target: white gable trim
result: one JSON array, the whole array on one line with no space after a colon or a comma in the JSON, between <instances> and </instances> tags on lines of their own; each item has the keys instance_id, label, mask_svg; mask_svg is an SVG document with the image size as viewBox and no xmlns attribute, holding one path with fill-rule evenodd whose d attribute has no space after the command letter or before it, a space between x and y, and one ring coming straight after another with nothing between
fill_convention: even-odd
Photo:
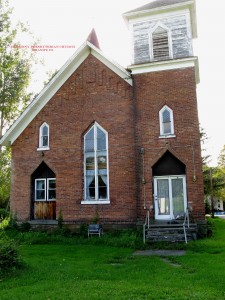
<instances>
[{"instance_id":1,"label":"white gable trim","mask_svg":"<svg viewBox=\"0 0 225 300\"><path fill-rule=\"evenodd\" d=\"M96 47L87 41L74 53L74 54L44 88L40 93L30 104L4 135L0 140L0 145L5 146L13 143L35 117L48 102L55 94L66 81L76 70L81 64L88 56L90 53L94 56L119 76L132 86L132 81L130 73L122 67L113 61L109 59Z\"/></svg>"}]
</instances>

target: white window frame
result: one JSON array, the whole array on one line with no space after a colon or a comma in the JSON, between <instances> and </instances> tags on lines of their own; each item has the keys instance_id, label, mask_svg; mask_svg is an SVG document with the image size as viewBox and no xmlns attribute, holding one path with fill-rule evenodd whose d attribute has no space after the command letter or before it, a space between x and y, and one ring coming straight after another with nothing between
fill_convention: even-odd
<instances>
[{"instance_id":1,"label":"white window frame","mask_svg":"<svg viewBox=\"0 0 225 300\"><path fill-rule=\"evenodd\" d=\"M49 143L50 138L50 134L49 125L45 122L40 126L39 131L39 147L36 149L39 151L50 150ZM46 126L48 130L48 141L46 146L43 146L43 133L42 135L43 128Z\"/></svg>"},{"instance_id":2,"label":"white window frame","mask_svg":"<svg viewBox=\"0 0 225 300\"><path fill-rule=\"evenodd\" d=\"M49 199L48 196L49 192L48 194L49 190L49 181L51 180L55 180L56 182L56 178L38 178L36 179L35 180L35 201L55 201L56 199L57 198L51 199ZM37 187L37 182L39 181L44 181L44 187L45 185L44 191L45 195L44 199L37 199L37 193L36 195Z\"/></svg>"},{"instance_id":3,"label":"white window frame","mask_svg":"<svg viewBox=\"0 0 225 300\"><path fill-rule=\"evenodd\" d=\"M109 193L109 167L108 148L108 132L101 126L100 126L96 121L92 127L84 134L84 150L83 148L84 156L84 200L80 202L82 203L80 204L110 204ZM97 160L97 128L98 128L104 132L106 136L106 147L107 165L107 198L105 199L99 199L98 194L98 179ZM87 186L86 185L86 163L85 144L85 139L86 135L94 128L94 152L93 150L95 161L95 199L88 199L86 193Z\"/></svg>"},{"instance_id":4,"label":"white window frame","mask_svg":"<svg viewBox=\"0 0 225 300\"><path fill-rule=\"evenodd\" d=\"M155 26L150 30L149 35L149 49L150 61L160 61L155 59L154 59L153 42L153 35L155 31L158 27L161 27L167 31L168 35L168 41L169 55L169 59L173 59L172 39L172 34L170 29L160 21L158 22L157 22Z\"/></svg>"},{"instance_id":5,"label":"white window frame","mask_svg":"<svg viewBox=\"0 0 225 300\"><path fill-rule=\"evenodd\" d=\"M174 123L173 110L169 107L166 105L159 111L159 115L160 131L160 136L158 137L163 138L169 138L177 136L174 133ZM166 109L167 110L170 112L171 128L171 132L169 133L164 133L163 118L163 113Z\"/></svg>"},{"instance_id":6,"label":"white window frame","mask_svg":"<svg viewBox=\"0 0 225 300\"><path fill-rule=\"evenodd\" d=\"M55 180L56 183L56 178L47 178L47 191L46 189L47 197L47 201L54 201L57 199L55 198L49 199L49 195L48 197L49 193L49 189L50 191L49 186L49 181L51 180ZM56 192L56 187L55 190ZM51 190L53 190L52 188Z\"/></svg>"},{"instance_id":7,"label":"white window frame","mask_svg":"<svg viewBox=\"0 0 225 300\"><path fill-rule=\"evenodd\" d=\"M46 201L46 179L44 178L37 178L39 179L35 179L35 201ZM39 182L40 181L44 181L44 190L43 188L44 192L44 195L45 193L44 199L37 199L37 192L36 194L37 188L37 182Z\"/></svg>"}]
</instances>

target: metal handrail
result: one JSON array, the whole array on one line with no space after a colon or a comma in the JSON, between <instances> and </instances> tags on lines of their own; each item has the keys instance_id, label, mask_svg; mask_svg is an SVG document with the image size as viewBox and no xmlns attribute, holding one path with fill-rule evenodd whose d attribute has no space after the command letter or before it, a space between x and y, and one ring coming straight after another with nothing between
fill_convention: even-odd
<instances>
[{"instance_id":1,"label":"metal handrail","mask_svg":"<svg viewBox=\"0 0 225 300\"><path fill-rule=\"evenodd\" d=\"M189 211L187 207L185 214L183 225L184 234L185 240L186 245L187 243L187 238L186 227L186 223L187 221L187 225L188 229L190 225L189 215Z\"/></svg>"},{"instance_id":2,"label":"metal handrail","mask_svg":"<svg viewBox=\"0 0 225 300\"><path fill-rule=\"evenodd\" d=\"M145 231L146 227L146 225L149 230L150 224L150 212L148 208L146 215L145 222L143 225L143 242L145 245L146 239Z\"/></svg>"}]
</instances>

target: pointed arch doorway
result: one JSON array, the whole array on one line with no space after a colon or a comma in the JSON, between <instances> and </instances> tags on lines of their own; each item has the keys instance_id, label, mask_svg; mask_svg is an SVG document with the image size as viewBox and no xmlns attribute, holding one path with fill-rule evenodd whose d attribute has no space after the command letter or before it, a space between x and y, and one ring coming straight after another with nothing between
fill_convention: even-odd
<instances>
[{"instance_id":1,"label":"pointed arch doorway","mask_svg":"<svg viewBox=\"0 0 225 300\"><path fill-rule=\"evenodd\" d=\"M31 199L32 203L31 208L31 220L56 220L56 176L54 172L43 162L39 166L33 173L31 177Z\"/></svg>"},{"instance_id":2,"label":"pointed arch doorway","mask_svg":"<svg viewBox=\"0 0 225 300\"><path fill-rule=\"evenodd\" d=\"M154 179L154 196L155 218L157 220L168 220L175 219L180 216L183 216L186 210L187 204L186 179L186 169L185 165L172 154L168 150L156 163L152 168Z\"/></svg>"}]
</instances>

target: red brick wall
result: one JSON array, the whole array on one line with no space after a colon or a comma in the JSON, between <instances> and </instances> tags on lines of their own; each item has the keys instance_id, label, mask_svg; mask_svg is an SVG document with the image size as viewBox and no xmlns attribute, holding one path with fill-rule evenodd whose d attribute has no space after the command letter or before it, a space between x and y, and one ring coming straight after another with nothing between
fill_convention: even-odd
<instances>
[{"instance_id":1,"label":"red brick wall","mask_svg":"<svg viewBox=\"0 0 225 300\"><path fill-rule=\"evenodd\" d=\"M13 168L11 202L12 210L17 213L17 217L22 220L30 218L31 192L31 175L43 160L55 173L57 185L57 216L61 208L64 220L79 222L93 219L97 207L99 212L100 221L111 222L131 223L136 221L135 175L134 158L134 131L132 101L132 90L131 86L91 55L90 55L60 89L13 144L12 150L13 154ZM100 205L89 205L81 204L83 197L83 135L94 121L98 122L108 133L109 151L109 160L110 204ZM45 151L43 157L41 152L37 151L39 127L44 122L48 122L50 129L50 151Z\"/></svg>"},{"instance_id":2,"label":"red brick wall","mask_svg":"<svg viewBox=\"0 0 225 300\"><path fill-rule=\"evenodd\" d=\"M187 170L188 202L192 202L194 216L198 219L204 219L203 192L197 109L194 72L193 68L144 74L134 76L135 84L135 93L132 87L90 54L89 56L59 90L13 144L11 206L12 211L17 214L18 220L29 220L31 216L31 175L43 161L55 172L57 185L57 216L61 209L64 220L77 223L84 222L91 222L98 208L101 223L135 224L137 218L145 218L144 202L144 187L141 182L142 172L142 164L140 150L143 146L145 150L146 207L152 205L152 166L167 149L180 159L186 166ZM108 132L109 142L109 178L110 204L100 205L91 205L81 204L83 197L83 135L95 120ZM159 139L159 110L166 104L173 110L176 138L168 139ZM50 125L50 150L43 152L37 151L39 128L44 121ZM196 171L197 181L193 182L194 168ZM193 164L193 148L195 162Z\"/></svg>"},{"instance_id":3,"label":"red brick wall","mask_svg":"<svg viewBox=\"0 0 225 300\"><path fill-rule=\"evenodd\" d=\"M153 206L152 173L152 167L161 156L168 150L186 165L187 189L187 194L188 202L192 204L193 210L193 215L196 220L204 220L203 183L201 159L199 126L197 109L195 72L193 68L187 68L185 69L173 70L150 73L140 74L134 76L136 91L135 95L136 129L137 147L136 154L138 183L139 183L138 215L143 217L146 213L144 210L144 188L146 195L146 203L147 207ZM173 110L174 122L175 138L159 138L160 133L159 120L159 112L164 105L168 106ZM142 168L140 150L143 147L145 151L144 157L145 161L145 178L146 182L145 187L141 182ZM193 183L193 177L196 173L196 181Z\"/></svg>"}]
</instances>

